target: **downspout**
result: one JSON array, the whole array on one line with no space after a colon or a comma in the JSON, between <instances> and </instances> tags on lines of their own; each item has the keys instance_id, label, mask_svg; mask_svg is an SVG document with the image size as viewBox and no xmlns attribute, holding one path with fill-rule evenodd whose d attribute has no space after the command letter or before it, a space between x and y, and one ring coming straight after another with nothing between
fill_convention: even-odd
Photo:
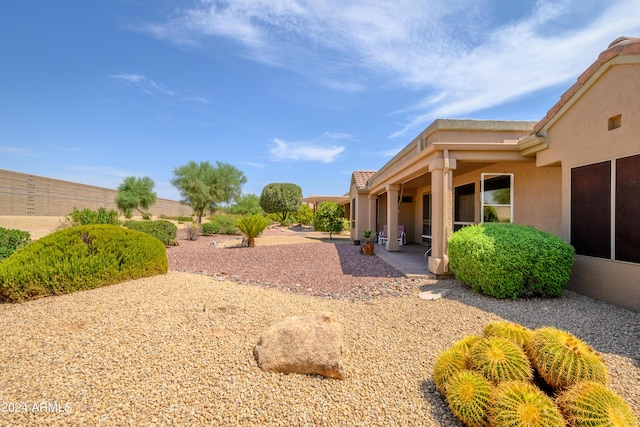
<instances>
[{"instance_id":1,"label":"downspout","mask_svg":"<svg viewBox=\"0 0 640 427\"><path fill-rule=\"evenodd\" d=\"M443 247L443 253L444 271L449 273L448 244L449 231L448 229L450 221L449 222L450 209L448 185L449 179L449 169L450 163L449 154L449 150L445 149L443 153L443 176L442 189L444 198L443 199L443 234L444 238Z\"/></svg>"}]
</instances>

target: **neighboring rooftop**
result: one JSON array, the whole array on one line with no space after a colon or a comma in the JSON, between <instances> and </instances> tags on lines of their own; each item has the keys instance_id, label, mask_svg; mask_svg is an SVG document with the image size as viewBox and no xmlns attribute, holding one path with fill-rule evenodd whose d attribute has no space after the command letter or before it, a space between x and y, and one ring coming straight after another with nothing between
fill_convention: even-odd
<instances>
[{"instance_id":1,"label":"neighboring rooftop","mask_svg":"<svg viewBox=\"0 0 640 427\"><path fill-rule=\"evenodd\" d=\"M362 190L366 189L368 181L377 171L368 170L364 171L353 171L353 180L358 190Z\"/></svg>"}]
</instances>

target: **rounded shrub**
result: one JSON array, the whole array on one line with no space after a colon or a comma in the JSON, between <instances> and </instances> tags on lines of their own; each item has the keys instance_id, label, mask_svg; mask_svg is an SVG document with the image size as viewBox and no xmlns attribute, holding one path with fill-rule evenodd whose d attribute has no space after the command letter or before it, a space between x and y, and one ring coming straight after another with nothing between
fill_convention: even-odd
<instances>
[{"instance_id":1,"label":"rounded shrub","mask_svg":"<svg viewBox=\"0 0 640 427\"><path fill-rule=\"evenodd\" d=\"M494 383L511 380L531 380L534 376L528 359L523 349L518 345L506 339L498 337L491 337L480 340L473 348L471 352L471 365L472 369L480 373L486 378Z\"/></svg>"},{"instance_id":2,"label":"rounded shrub","mask_svg":"<svg viewBox=\"0 0 640 427\"><path fill-rule=\"evenodd\" d=\"M554 401L531 383L523 381L507 381L498 385L492 393L489 414L492 427L564 427L566 423L560 411Z\"/></svg>"},{"instance_id":3,"label":"rounded shrub","mask_svg":"<svg viewBox=\"0 0 640 427\"><path fill-rule=\"evenodd\" d=\"M573 247L555 235L543 232L529 226L510 224L480 224L462 228L453 234L449 240L448 252L450 267L458 279L470 285L473 290L498 298L515 298L526 296L558 297L568 282L574 257Z\"/></svg>"},{"instance_id":4,"label":"rounded shrub","mask_svg":"<svg viewBox=\"0 0 640 427\"><path fill-rule=\"evenodd\" d=\"M557 403L570 426L575 427L591 426L638 427L639 423L628 403L608 387L598 382L585 381L578 383L561 393L557 398Z\"/></svg>"},{"instance_id":5,"label":"rounded shrub","mask_svg":"<svg viewBox=\"0 0 640 427\"><path fill-rule=\"evenodd\" d=\"M69 228L48 235L17 251L0 265L0 301L17 302L44 296L64 294L80 290L96 288L138 278L167 273L168 265L165 246L157 239L148 234L111 225L88 225Z\"/></svg>"},{"instance_id":6,"label":"rounded shrub","mask_svg":"<svg viewBox=\"0 0 640 427\"><path fill-rule=\"evenodd\" d=\"M567 388L581 381L595 381L604 384L608 383L608 372L606 366L598 353L586 343L569 333L552 327L543 327L533 331L530 339L526 345L526 349L533 366L548 385L555 389Z\"/></svg>"},{"instance_id":7,"label":"rounded shrub","mask_svg":"<svg viewBox=\"0 0 640 427\"><path fill-rule=\"evenodd\" d=\"M125 226L130 229L140 231L146 233L155 237L167 246L170 246L174 244L177 234L177 226L168 220L156 220L154 221L126 221Z\"/></svg>"},{"instance_id":8,"label":"rounded shrub","mask_svg":"<svg viewBox=\"0 0 640 427\"><path fill-rule=\"evenodd\" d=\"M454 375L449 380L446 387L448 404L453 414L468 426L473 427L481 427L488 426L488 410L490 397L493 387L488 380L478 373L470 370L462 370Z\"/></svg>"},{"instance_id":9,"label":"rounded shrub","mask_svg":"<svg viewBox=\"0 0 640 427\"><path fill-rule=\"evenodd\" d=\"M0 261L8 257L18 249L26 245L31 242L31 237L29 232L15 229L7 229L0 227Z\"/></svg>"}]
</instances>

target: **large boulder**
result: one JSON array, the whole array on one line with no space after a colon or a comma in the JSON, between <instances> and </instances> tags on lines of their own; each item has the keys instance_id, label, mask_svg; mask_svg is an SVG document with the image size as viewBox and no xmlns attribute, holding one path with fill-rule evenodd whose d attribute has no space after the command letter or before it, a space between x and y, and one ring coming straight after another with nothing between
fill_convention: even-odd
<instances>
[{"instance_id":1,"label":"large boulder","mask_svg":"<svg viewBox=\"0 0 640 427\"><path fill-rule=\"evenodd\" d=\"M260 367L264 370L269 370L284 373L315 374L335 379L344 379L344 368L341 362L343 331L342 325L338 322L333 314L324 312L308 316L296 316L287 318L263 332L258 343L254 349L254 354Z\"/></svg>"}]
</instances>

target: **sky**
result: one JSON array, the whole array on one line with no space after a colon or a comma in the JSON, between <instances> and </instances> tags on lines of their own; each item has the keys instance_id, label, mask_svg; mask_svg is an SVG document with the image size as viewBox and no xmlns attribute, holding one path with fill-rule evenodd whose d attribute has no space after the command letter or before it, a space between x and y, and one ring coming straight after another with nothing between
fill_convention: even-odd
<instances>
[{"instance_id":1,"label":"sky","mask_svg":"<svg viewBox=\"0 0 640 427\"><path fill-rule=\"evenodd\" d=\"M640 0L182 0L28 0L0 1L0 168L20 172L115 189L128 176L152 178L158 197L179 200L179 191L170 183L175 169L192 161L227 162L243 172L247 179L242 192L259 195L266 184L280 182L299 184L304 196L346 194L353 170L377 170L437 118L539 121L586 68L619 36L640 37Z\"/></svg>"}]
</instances>

